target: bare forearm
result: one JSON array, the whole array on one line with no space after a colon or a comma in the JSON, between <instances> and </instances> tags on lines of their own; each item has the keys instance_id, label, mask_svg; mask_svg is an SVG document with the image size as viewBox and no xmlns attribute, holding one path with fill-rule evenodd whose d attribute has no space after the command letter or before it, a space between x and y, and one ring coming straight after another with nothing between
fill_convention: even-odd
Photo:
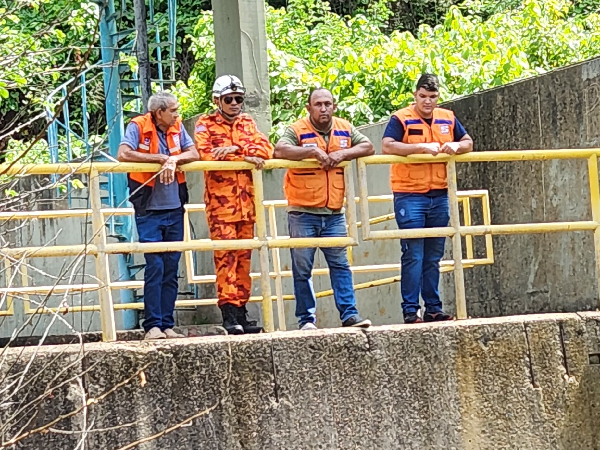
<instances>
[{"instance_id":1,"label":"bare forearm","mask_svg":"<svg viewBox=\"0 0 600 450\"><path fill-rule=\"evenodd\" d=\"M384 140L382 144L382 154L401 156L407 156L415 154L420 154L424 152L419 144L406 144L401 142L393 141L386 141Z\"/></svg>"},{"instance_id":2,"label":"bare forearm","mask_svg":"<svg viewBox=\"0 0 600 450\"><path fill-rule=\"evenodd\" d=\"M274 158L279 159L283 159L295 161L300 161L306 159L310 159L315 157L315 149L318 147L304 147L294 146L287 144L280 144L278 143L275 148L273 155Z\"/></svg>"},{"instance_id":3,"label":"bare forearm","mask_svg":"<svg viewBox=\"0 0 600 450\"><path fill-rule=\"evenodd\" d=\"M119 148L117 158L121 162L133 162L150 163L154 163L163 164L166 159L166 155L157 154L143 153L132 149L126 145L121 145Z\"/></svg>"},{"instance_id":4,"label":"bare forearm","mask_svg":"<svg viewBox=\"0 0 600 450\"><path fill-rule=\"evenodd\" d=\"M459 142L459 149L457 150L457 154L462 154L471 152L473 149L473 142L472 138L469 137L471 136L465 135Z\"/></svg>"},{"instance_id":5,"label":"bare forearm","mask_svg":"<svg viewBox=\"0 0 600 450\"><path fill-rule=\"evenodd\" d=\"M171 157L176 161L177 165L181 165L197 161L200 159L199 154L195 147L191 146L183 150L181 154Z\"/></svg>"},{"instance_id":6,"label":"bare forearm","mask_svg":"<svg viewBox=\"0 0 600 450\"><path fill-rule=\"evenodd\" d=\"M374 154L374 148L371 142L364 142L349 149L343 150L341 151L343 155L343 161L350 161L361 157L370 156Z\"/></svg>"}]
</instances>

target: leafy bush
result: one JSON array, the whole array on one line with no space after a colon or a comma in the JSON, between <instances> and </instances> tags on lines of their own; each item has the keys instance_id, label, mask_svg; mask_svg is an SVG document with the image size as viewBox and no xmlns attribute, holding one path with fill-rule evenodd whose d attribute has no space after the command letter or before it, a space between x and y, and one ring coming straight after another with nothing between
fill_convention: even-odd
<instances>
[{"instance_id":1,"label":"leafy bush","mask_svg":"<svg viewBox=\"0 0 600 450\"><path fill-rule=\"evenodd\" d=\"M340 114L359 125L384 119L394 110L410 102L415 81L421 72L434 72L440 76L443 100L497 86L595 56L600 54L600 16L593 14L583 17L569 17L573 4L565 0L526 0L516 9L492 14L485 20L481 17L489 12L480 0L470 0L464 5L472 15L465 15L456 5L450 8L441 24L434 27L421 25L416 34L395 31L388 35L383 32L381 22L363 15L345 19L330 11L329 3L319 0L290 0L287 9L267 8L267 30L269 42L271 97L275 133L279 134L286 125L304 114L305 99L311 87L321 85L330 88L339 102ZM184 115L190 115L210 109L210 88L214 80L214 47L211 12L206 12L201 15L192 37L192 48L198 61L191 75L189 87L180 84L175 91L182 101Z\"/></svg>"}]
</instances>

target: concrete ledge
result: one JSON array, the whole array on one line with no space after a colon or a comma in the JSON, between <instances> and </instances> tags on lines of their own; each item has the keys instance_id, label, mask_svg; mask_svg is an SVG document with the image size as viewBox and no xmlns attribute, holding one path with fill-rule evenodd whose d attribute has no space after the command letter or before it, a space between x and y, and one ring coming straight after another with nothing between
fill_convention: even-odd
<instances>
[{"instance_id":1,"label":"concrete ledge","mask_svg":"<svg viewBox=\"0 0 600 450\"><path fill-rule=\"evenodd\" d=\"M600 313L584 313L505 317L428 325L374 327L370 331L334 329L305 332L296 331L242 337L214 336L153 343L88 344L82 349L76 346L6 349L0 367L4 387L14 383L35 354L34 363L19 394L1 396L0 421L6 428L3 439L6 443L20 428L33 429L80 408L84 391L92 399L111 392L103 399L53 425L50 432L36 433L20 442L19 449L75 449L84 426L88 428L86 449L117 449L154 435L161 435L134 448L144 449L222 449L358 449L555 450L600 449ZM33 399L42 399L37 416L22 406ZM80 383L76 375L87 372Z\"/></svg>"}]
</instances>

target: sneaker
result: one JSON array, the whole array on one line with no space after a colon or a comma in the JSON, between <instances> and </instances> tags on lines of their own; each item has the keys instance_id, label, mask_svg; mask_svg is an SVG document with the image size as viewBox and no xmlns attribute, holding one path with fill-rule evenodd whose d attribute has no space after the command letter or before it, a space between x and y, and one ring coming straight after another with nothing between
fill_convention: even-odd
<instances>
[{"instance_id":1,"label":"sneaker","mask_svg":"<svg viewBox=\"0 0 600 450\"><path fill-rule=\"evenodd\" d=\"M342 324L343 327L369 328L371 325L371 321L368 319L362 319L359 315L355 315L345 320Z\"/></svg>"},{"instance_id":2,"label":"sneaker","mask_svg":"<svg viewBox=\"0 0 600 450\"><path fill-rule=\"evenodd\" d=\"M171 328L167 329L165 329L163 333L165 334L166 338L170 339L181 338L185 338L186 336L180 333L178 333Z\"/></svg>"},{"instance_id":3,"label":"sneaker","mask_svg":"<svg viewBox=\"0 0 600 450\"><path fill-rule=\"evenodd\" d=\"M423 323L423 321L416 312L411 314L408 314L404 315L404 323L406 324L410 324Z\"/></svg>"},{"instance_id":4,"label":"sneaker","mask_svg":"<svg viewBox=\"0 0 600 450\"><path fill-rule=\"evenodd\" d=\"M426 312L424 316L424 321L426 322L430 322L449 321L454 320L454 317L441 311L437 313L428 313Z\"/></svg>"},{"instance_id":5,"label":"sneaker","mask_svg":"<svg viewBox=\"0 0 600 450\"><path fill-rule=\"evenodd\" d=\"M149 340L166 339L167 338L166 334L161 331L159 327L153 327L146 333L144 338L145 340Z\"/></svg>"},{"instance_id":6,"label":"sneaker","mask_svg":"<svg viewBox=\"0 0 600 450\"><path fill-rule=\"evenodd\" d=\"M315 324L311 322L307 322L299 328L302 331L313 331L318 329L316 325Z\"/></svg>"}]
</instances>

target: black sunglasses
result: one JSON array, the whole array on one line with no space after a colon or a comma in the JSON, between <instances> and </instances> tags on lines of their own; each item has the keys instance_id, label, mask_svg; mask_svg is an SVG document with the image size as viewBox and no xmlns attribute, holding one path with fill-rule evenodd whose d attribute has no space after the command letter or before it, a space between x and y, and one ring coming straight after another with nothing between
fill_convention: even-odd
<instances>
[{"instance_id":1,"label":"black sunglasses","mask_svg":"<svg viewBox=\"0 0 600 450\"><path fill-rule=\"evenodd\" d=\"M233 96L231 97L225 97L223 100L225 104L229 105L233 102L234 98L237 104L242 104L244 101L244 97L242 96Z\"/></svg>"}]
</instances>

